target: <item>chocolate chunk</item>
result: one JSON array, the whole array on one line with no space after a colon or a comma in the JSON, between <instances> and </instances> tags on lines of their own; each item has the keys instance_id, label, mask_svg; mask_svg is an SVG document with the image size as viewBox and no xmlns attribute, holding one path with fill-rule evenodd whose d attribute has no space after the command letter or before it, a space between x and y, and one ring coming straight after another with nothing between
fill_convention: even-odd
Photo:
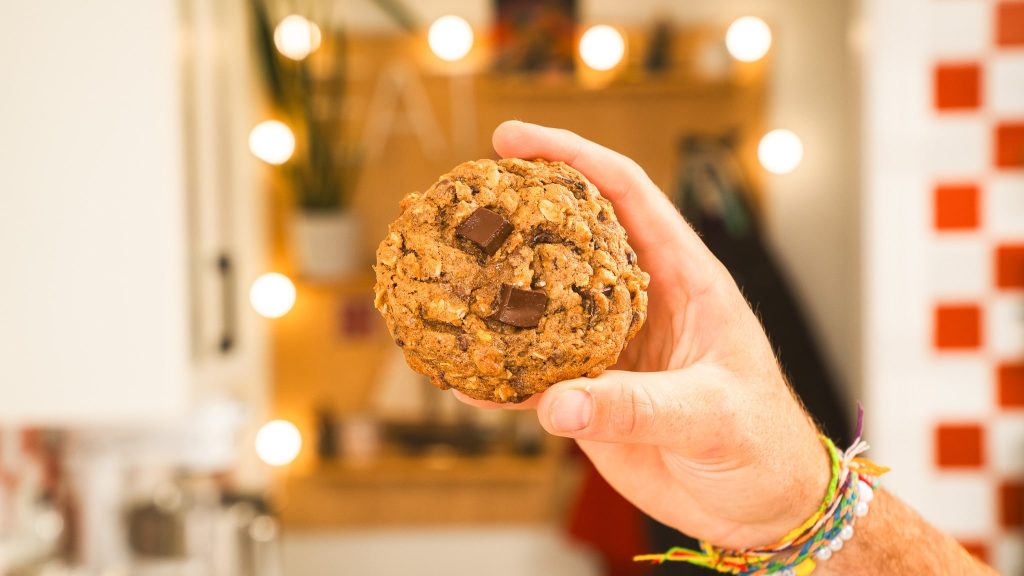
<instances>
[{"instance_id":1,"label":"chocolate chunk","mask_svg":"<svg viewBox=\"0 0 1024 576\"><path fill-rule=\"evenodd\" d=\"M582 303L582 308L584 312L588 316L593 316L597 310L595 300L593 294L588 292L581 295Z\"/></svg>"},{"instance_id":2,"label":"chocolate chunk","mask_svg":"<svg viewBox=\"0 0 1024 576\"><path fill-rule=\"evenodd\" d=\"M582 200L587 197L587 190L586 186L583 182L563 176L559 176L556 178L571 190L575 198Z\"/></svg>"},{"instance_id":3,"label":"chocolate chunk","mask_svg":"<svg viewBox=\"0 0 1024 576\"><path fill-rule=\"evenodd\" d=\"M594 293L589 289L573 286L572 289L575 293L579 295L581 299L581 306L584 313L588 316L594 316L597 310Z\"/></svg>"},{"instance_id":4,"label":"chocolate chunk","mask_svg":"<svg viewBox=\"0 0 1024 576\"><path fill-rule=\"evenodd\" d=\"M633 265L636 264L637 258L636 259L636 254L631 250L627 250L626 253L627 261L629 265Z\"/></svg>"},{"instance_id":5,"label":"chocolate chunk","mask_svg":"<svg viewBox=\"0 0 1024 576\"><path fill-rule=\"evenodd\" d=\"M465 335L461 334L457 336L456 340L458 348L462 351L467 351L469 347L469 343L468 339Z\"/></svg>"},{"instance_id":6,"label":"chocolate chunk","mask_svg":"<svg viewBox=\"0 0 1024 576\"><path fill-rule=\"evenodd\" d=\"M446 390L451 388L451 385L446 378L445 372L441 371L437 374L435 385L442 390Z\"/></svg>"},{"instance_id":7,"label":"chocolate chunk","mask_svg":"<svg viewBox=\"0 0 1024 576\"><path fill-rule=\"evenodd\" d=\"M607 286L601 290L602 294L607 298L611 298L614 291L614 286Z\"/></svg>"},{"instance_id":8,"label":"chocolate chunk","mask_svg":"<svg viewBox=\"0 0 1024 576\"><path fill-rule=\"evenodd\" d=\"M503 284L498 300L497 311L494 317L501 322L513 326L523 328L532 328L537 326L546 309L548 298L543 291L526 290L507 284Z\"/></svg>"},{"instance_id":9,"label":"chocolate chunk","mask_svg":"<svg viewBox=\"0 0 1024 576\"><path fill-rule=\"evenodd\" d=\"M474 211L456 230L458 236L474 243L489 255L493 255L500 247L512 232L513 228L509 222L499 214L488 209L481 207Z\"/></svg>"},{"instance_id":10,"label":"chocolate chunk","mask_svg":"<svg viewBox=\"0 0 1024 576\"><path fill-rule=\"evenodd\" d=\"M535 233L530 242L531 246L536 246L538 244L553 244L562 243L565 241L552 232L541 230Z\"/></svg>"},{"instance_id":11,"label":"chocolate chunk","mask_svg":"<svg viewBox=\"0 0 1024 576\"><path fill-rule=\"evenodd\" d=\"M405 343L401 338L396 338L395 341L396 345L400 347L404 347Z\"/></svg>"}]
</instances>

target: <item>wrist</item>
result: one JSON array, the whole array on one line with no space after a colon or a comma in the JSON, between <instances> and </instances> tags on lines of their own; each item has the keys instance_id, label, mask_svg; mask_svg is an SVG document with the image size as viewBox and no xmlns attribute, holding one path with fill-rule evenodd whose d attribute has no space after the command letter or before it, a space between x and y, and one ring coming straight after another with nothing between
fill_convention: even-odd
<instances>
[{"instance_id":1,"label":"wrist","mask_svg":"<svg viewBox=\"0 0 1024 576\"><path fill-rule=\"evenodd\" d=\"M777 542L787 534L802 526L818 512L826 499L830 485L833 481L833 465L832 458L823 438L808 420L805 432L800 435L800 440L792 446L793 450L787 457L774 459L777 468L774 472L774 477L784 479L778 486L781 496L778 500L779 505L776 518L764 526L762 541L751 544L761 546Z\"/></svg>"}]
</instances>

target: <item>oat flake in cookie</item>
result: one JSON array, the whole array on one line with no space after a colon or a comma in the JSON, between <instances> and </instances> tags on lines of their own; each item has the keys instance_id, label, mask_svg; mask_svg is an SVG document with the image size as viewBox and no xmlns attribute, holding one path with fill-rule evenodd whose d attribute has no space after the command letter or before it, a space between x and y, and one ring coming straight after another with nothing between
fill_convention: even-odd
<instances>
[{"instance_id":1,"label":"oat flake in cookie","mask_svg":"<svg viewBox=\"0 0 1024 576\"><path fill-rule=\"evenodd\" d=\"M391 334L413 369L430 377L438 388L455 388L473 398L502 402L520 402L557 382L582 376L596 376L612 364L646 319L648 275L641 270L609 203L582 175L562 162L509 160L483 160L461 164L425 191L408 194L400 204L401 212L377 250L375 305L384 317Z\"/></svg>"}]
</instances>

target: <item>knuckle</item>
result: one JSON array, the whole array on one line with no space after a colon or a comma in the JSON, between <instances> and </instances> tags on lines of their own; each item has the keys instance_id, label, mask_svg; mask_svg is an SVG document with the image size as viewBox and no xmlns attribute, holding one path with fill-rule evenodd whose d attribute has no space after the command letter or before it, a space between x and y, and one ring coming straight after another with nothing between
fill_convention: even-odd
<instances>
[{"instance_id":1,"label":"knuckle","mask_svg":"<svg viewBox=\"0 0 1024 576\"><path fill-rule=\"evenodd\" d=\"M619 389L609 415L609 433L618 438L642 437L648 434L654 429L656 417L656 411L654 403L649 391L645 387L628 384L624 382L619 384Z\"/></svg>"}]
</instances>

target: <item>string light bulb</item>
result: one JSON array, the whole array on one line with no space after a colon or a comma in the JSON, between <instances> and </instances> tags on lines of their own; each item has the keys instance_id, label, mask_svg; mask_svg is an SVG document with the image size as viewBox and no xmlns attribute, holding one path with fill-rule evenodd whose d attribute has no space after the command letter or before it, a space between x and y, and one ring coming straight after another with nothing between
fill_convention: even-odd
<instances>
[{"instance_id":1,"label":"string light bulb","mask_svg":"<svg viewBox=\"0 0 1024 576\"><path fill-rule=\"evenodd\" d=\"M752 16L747 16L735 20L729 27L726 34L726 48L735 59L745 62L753 62L761 59L766 55L772 44L772 33L770 28L762 19Z\"/></svg>"},{"instance_id":2,"label":"string light bulb","mask_svg":"<svg viewBox=\"0 0 1024 576\"><path fill-rule=\"evenodd\" d=\"M258 124L251 130L248 143L251 153L262 161L272 165L281 165L290 159L294 152L296 143L294 135L289 127L283 123L275 120L268 120Z\"/></svg>"},{"instance_id":3,"label":"string light bulb","mask_svg":"<svg viewBox=\"0 0 1024 576\"><path fill-rule=\"evenodd\" d=\"M282 274L273 272L264 274L255 280L250 289L250 302L254 310L259 314L267 318L279 318L288 313L294 305L296 298L296 290L294 285L288 277Z\"/></svg>"},{"instance_id":4,"label":"string light bulb","mask_svg":"<svg viewBox=\"0 0 1024 576\"><path fill-rule=\"evenodd\" d=\"M319 48L322 39L319 27L315 24L302 16L293 14L286 17L274 28L274 44L279 52L286 57L296 61L301 61Z\"/></svg>"},{"instance_id":5,"label":"string light bulb","mask_svg":"<svg viewBox=\"0 0 1024 576\"><path fill-rule=\"evenodd\" d=\"M791 131L783 129L778 129L765 134L760 141L758 148L758 157L761 164L765 169L774 174L783 175L793 172L801 163L804 155L804 147L799 137Z\"/></svg>"},{"instance_id":6,"label":"string light bulb","mask_svg":"<svg viewBox=\"0 0 1024 576\"><path fill-rule=\"evenodd\" d=\"M288 465L295 460L301 450L302 444L301 433L294 424L286 420L276 419L264 424L257 433L255 441L255 447L258 457L266 464L277 467Z\"/></svg>"},{"instance_id":7,"label":"string light bulb","mask_svg":"<svg viewBox=\"0 0 1024 576\"><path fill-rule=\"evenodd\" d=\"M474 41L474 34L471 26L465 19L454 15L447 15L439 18L432 23L428 32L428 44L433 53L439 58L445 61L454 62L462 59L471 51Z\"/></svg>"},{"instance_id":8,"label":"string light bulb","mask_svg":"<svg viewBox=\"0 0 1024 576\"><path fill-rule=\"evenodd\" d=\"M626 46L625 38L619 30L610 25L594 25L587 29L582 36L579 43L579 49L580 57L587 66L595 70L602 71L610 70L619 64L624 58Z\"/></svg>"}]
</instances>

